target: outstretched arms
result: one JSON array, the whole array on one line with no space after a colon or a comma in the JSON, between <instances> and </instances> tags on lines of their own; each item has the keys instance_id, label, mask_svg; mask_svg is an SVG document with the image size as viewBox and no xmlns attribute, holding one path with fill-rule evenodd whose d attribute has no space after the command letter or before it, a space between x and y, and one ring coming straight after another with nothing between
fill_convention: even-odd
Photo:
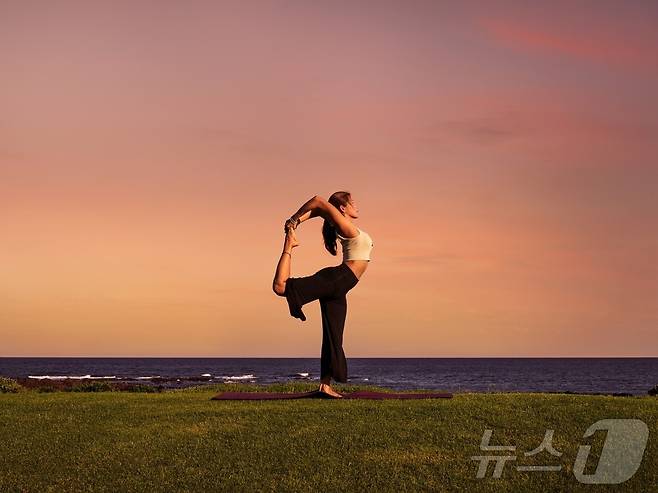
<instances>
[{"instance_id":1,"label":"outstretched arms","mask_svg":"<svg viewBox=\"0 0 658 493\"><path fill-rule=\"evenodd\" d=\"M329 221L334 225L339 234L348 237L352 237L358 234L357 228L333 205L323 198L316 195L302 205L302 206L286 223L286 227L290 226L295 227L304 220L314 217L320 216Z\"/></svg>"},{"instance_id":2,"label":"outstretched arms","mask_svg":"<svg viewBox=\"0 0 658 493\"><path fill-rule=\"evenodd\" d=\"M284 228L286 232L289 227L295 228L302 222L318 215L318 212L316 204L316 195L302 205L299 210L290 217L286 222Z\"/></svg>"},{"instance_id":3,"label":"outstretched arms","mask_svg":"<svg viewBox=\"0 0 658 493\"><path fill-rule=\"evenodd\" d=\"M315 204L311 203L312 208L309 210L298 216L299 212L299 211L294 215L292 216L294 217L298 217L299 219L299 223L303 222L314 217L315 217L319 216L319 212ZM299 209L302 210L303 206Z\"/></svg>"}]
</instances>

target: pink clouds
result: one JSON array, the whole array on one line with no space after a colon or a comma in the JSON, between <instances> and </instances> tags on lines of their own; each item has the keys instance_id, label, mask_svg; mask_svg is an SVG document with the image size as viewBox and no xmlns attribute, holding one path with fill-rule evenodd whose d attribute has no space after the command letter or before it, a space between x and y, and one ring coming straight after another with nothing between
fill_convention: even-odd
<instances>
[{"instance_id":1,"label":"pink clouds","mask_svg":"<svg viewBox=\"0 0 658 493\"><path fill-rule=\"evenodd\" d=\"M646 158L657 153L658 124L638 118L622 121L608 115L600 116L570 110L556 101L518 101L522 104L513 110L493 109L480 116L463 115L438 118L421 129L417 138L418 145L444 150L466 149L471 152L481 148L486 150L489 162L499 157L509 164L518 156L523 156L528 166L547 169L552 168L571 169L575 167L597 169L649 168L655 165L653 160Z\"/></svg>"},{"instance_id":2,"label":"pink clouds","mask_svg":"<svg viewBox=\"0 0 658 493\"><path fill-rule=\"evenodd\" d=\"M481 18L478 23L490 37L499 42L520 50L534 51L564 55L580 59L603 63L618 67L632 67L654 71L658 70L658 40L653 33L640 36L636 33L623 33L611 32L607 29L588 29L584 27L558 30L555 26L548 26L536 21L496 18Z\"/></svg>"}]
</instances>

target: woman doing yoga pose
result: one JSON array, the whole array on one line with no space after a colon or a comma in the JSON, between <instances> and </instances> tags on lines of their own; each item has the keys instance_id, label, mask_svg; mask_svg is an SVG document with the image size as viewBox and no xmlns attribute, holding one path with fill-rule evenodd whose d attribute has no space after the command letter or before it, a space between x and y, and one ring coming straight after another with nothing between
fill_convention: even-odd
<instances>
[{"instance_id":1,"label":"woman doing yoga pose","mask_svg":"<svg viewBox=\"0 0 658 493\"><path fill-rule=\"evenodd\" d=\"M340 399L342 395L330 387L331 378L342 383L347 383L347 364L342 346L347 307L346 295L359 281L366 269L370 260L370 253L374 245L370 236L364 231L355 226L352 220L358 218L358 210L350 192L340 191L332 194L328 201L316 195L301 206L299 210L286 221L284 226L285 236L283 251L277 265L272 288L277 295L286 297L291 315L305 322L306 318L302 310L302 305L319 299L321 311L323 335L321 352L320 391ZM325 247L333 256L337 255L337 240L340 240L343 253L343 262L336 266L326 267L309 276L303 277L290 277L292 250L299 244L295 235L295 229L302 221L318 216L324 217L322 233Z\"/></svg>"}]
</instances>

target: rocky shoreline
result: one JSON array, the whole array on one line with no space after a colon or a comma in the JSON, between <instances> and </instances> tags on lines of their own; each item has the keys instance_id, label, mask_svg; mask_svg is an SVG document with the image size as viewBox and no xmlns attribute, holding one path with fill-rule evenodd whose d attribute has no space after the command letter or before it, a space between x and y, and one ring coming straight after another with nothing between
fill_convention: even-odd
<instances>
[{"instance_id":1,"label":"rocky shoreline","mask_svg":"<svg viewBox=\"0 0 658 493\"><path fill-rule=\"evenodd\" d=\"M223 382L215 380L211 377L183 377L179 378L151 377L147 380L124 379L105 379L101 378L87 379L74 378L58 379L40 379L20 377L8 379L24 388L47 392L62 391L117 391L140 392L159 392L195 386L201 386L211 384L238 384L234 381ZM588 395L623 397L643 396L642 395L623 392L614 392L610 393L598 392L552 391L543 391L538 393L553 394ZM649 396L658 396L658 385L647 391ZM517 393L502 391L488 391L483 393Z\"/></svg>"},{"instance_id":2,"label":"rocky shoreline","mask_svg":"<svg viewBox=\"0 0 658 493\"><path fill-rule=\"evenodd\" d=\"M96 390L133 391L143 391L150 392L181 388L212 383L220 383L210 377L186 377L177 378L153 377L146 379L114 379L95 378L91 379L79 378L67 378L57 379L45 378L41 379L22 377L12 378L23 388L48 391L58 391L83 390L92 391Z\"/></svg>"}]
</instances>

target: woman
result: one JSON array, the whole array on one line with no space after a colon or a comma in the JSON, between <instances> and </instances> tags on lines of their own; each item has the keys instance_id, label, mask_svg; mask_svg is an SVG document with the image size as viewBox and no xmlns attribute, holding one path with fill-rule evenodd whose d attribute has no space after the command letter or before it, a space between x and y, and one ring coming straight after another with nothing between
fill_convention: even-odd
<instances>
[{"instance_id":1,"label":"woman","mask_svg":"<svg viewBox=\"0 0 658 493\"><path fill-rule=\"evenodd\" d=\"M347 383L347 364L342 345L347 308L346 295L359 281L366 269L370 260L370 253L374 245L370 236L355 226L352 220L358 218L358 210L349 192L340 191L332 194L328 201L316 195L305 203L284 225L285 237L283 250L277 266L272 288L277 295L286 297L291 315L304 321L307 319L302 311L302 306L316 299L320 301L323 334L321 354L320 391L332 397L341 398L341 395L330 387L331 378L338 382ZM324 218L322 233L325 247L335 257L337 253L337 238L341 243L343 254L343 262L337 266L325 267L311 276L294 278L289 276L293 248L299 245L294 231L302 221L319 216Z\"/></svg>"}]
</instances>

